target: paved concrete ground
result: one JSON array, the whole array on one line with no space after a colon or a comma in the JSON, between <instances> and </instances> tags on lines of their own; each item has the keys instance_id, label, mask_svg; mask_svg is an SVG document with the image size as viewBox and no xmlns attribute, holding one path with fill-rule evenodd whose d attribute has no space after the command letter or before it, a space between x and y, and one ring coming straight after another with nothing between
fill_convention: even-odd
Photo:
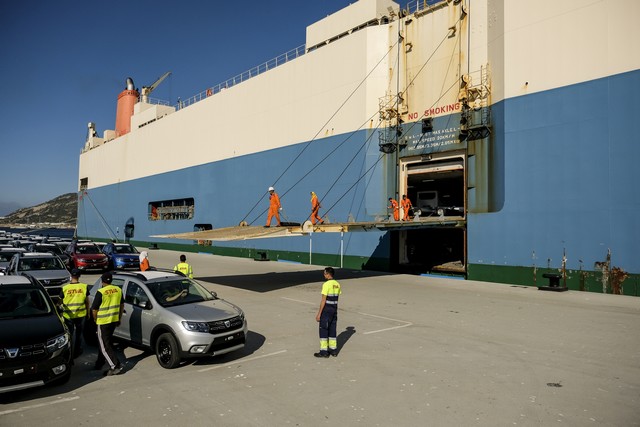
<instances>
[{"instance_id":1,"label":"paved concrete ground","mask_svg":"<svg viewBox=\"0 0 640 427\"><path fill-rule=\"evenodd\" d=\"M315 426L503 426L512 425L627 426L640 425L640 298L575 292L553 293L525 287L446 279L340 270L336 276L343 286L339 316L339 357L319 360L311 356L318 348L316 314L322 280L321 268L281 262L264 262L200 254L188 254L198 280L246 311L250 330L246 349L224 356L190 363L173 370L161 369L153 354L126 348L127 373L109 378L92 369L96 349L90 348L79 358L68 385L24 391L0 398L0 426L68 425ZM178 252L150 251L151 265L171 267L177 262ZM83 277L89 283L98 276Z\"/></svg>"}]
</instances>

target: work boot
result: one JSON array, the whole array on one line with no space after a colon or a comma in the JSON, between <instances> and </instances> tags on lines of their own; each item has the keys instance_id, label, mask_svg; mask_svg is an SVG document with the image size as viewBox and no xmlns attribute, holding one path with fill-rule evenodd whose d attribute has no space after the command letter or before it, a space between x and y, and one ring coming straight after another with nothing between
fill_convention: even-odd
<instances>
[{"instance_id":1,"label":"work boot","mask_svg":"<svg viewBox=\"0 0 640 427\"><path fill-rule=\"evenodd\" d=\"M314 353L314 357L321 358L327 358L329 357L329 353L326 351L319 351L321 352Z\"/></svg>"},{"instance_id":2,"label":"work boot","mask_svg":"<svg viewBox=\"0 0 640 427\"><path fill-rule=\"evenodd\" d=\"M116 366L116 367L105 372L105 376L112 376L122 374L124 371L124 367L121 365Z\"/></svg>"},{"instance_id":3,"label":"work boot","mask_svg":"<svg viewBox=\"0 0 640 427\"><path fill-rule=\"evenodd\" d=\"M335 357L337 357L338 353L337 349L330 349L329 351L329 355Z\"/></svg>"}]
</instances>

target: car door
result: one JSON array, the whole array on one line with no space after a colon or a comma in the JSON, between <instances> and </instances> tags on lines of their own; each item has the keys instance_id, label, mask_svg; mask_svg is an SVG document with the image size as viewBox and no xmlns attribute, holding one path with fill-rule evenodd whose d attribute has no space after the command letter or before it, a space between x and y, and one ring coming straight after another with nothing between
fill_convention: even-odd
<instances>
[{"instance_id":1,"label":"car door","mask_svg":"<svg viewBox=\"0 0 640 427\"><path fill-rule=\"evenodd\" d=\"M140 285L133 280L129 280L126 284L124 292L125 304L123 317L119 329L122 334L122 338L126 339L131 342L138 345L149 345L150 326L151 322L150 320L153 316L151 303L147 293Z\"/></svg>"}]
</instances>

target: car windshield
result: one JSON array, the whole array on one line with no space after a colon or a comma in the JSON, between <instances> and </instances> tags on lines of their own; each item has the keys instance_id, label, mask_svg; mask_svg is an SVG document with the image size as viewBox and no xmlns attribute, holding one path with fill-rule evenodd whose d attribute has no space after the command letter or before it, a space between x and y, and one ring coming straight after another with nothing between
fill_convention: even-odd
<instances>
[{"instance_id":1,"label":"car windshield","mask_svg":"<svg viewBox=\"0 0 640 427\"><path fill-rule=\"evenodd\" d=\"M211 293L201 285L194 281L187 278L181 278L176 280L146 283L153 296L161 306L166 307L206 301L215 299Z\"/></svg>"},{"instance_id":2,"label":"car windshield","mask_svg":"<svg viewBox=\"0 0 640 427\"><path fill-rule=\"evenodd\" d=\"M41 289L26 289L22 287L4 286L0 288L0 319L18 318L42 315L49 315L53 309Z\"/></svg>"},{"instance_id":3,"label":"car windshield","mask_svg":"<svg viewBox=\"0 0 640 427\"><path fill-rule=\"evenodd\" d=\"M61 255L62 253L61 249L57 246L53 245L49 246L40 246L36 245L34 248L34 252L38 252L43 253L47 252L52 253L56 255Z\"/></svg>"},{"instance_id":4,"label":"car windshield","mask_svg":"<svg viewBox=\"0 0 640 427\"><path fill-rule=\"evenodd\" d=\"M0 251L0 262L6 262L10 261L10 260L17 251Z\"/></svg>"},{"instance_id":5,"label":"car windshield","mask_svg":"<svg viewBox=\"0 0 640 427\"><path fill-rule=\"evenodd\" d=\"M98 247L94 245L78 245L76 248L76 252L80 254L99 254L101 253Z\"/></svg>"},{"instance_id":6,"label":"car windshield","mask_svg":"<svg viewBox=\"0 0 640 427\"><path fill-rule=\"evenodd\" d=\"M21 258L18 265L18 271L48 270L66 270L66 269L60 260L56 257L47 257L45 258Z\"/></svg>"},{"instance_id":7,"label":"car windshield","mask_svg":"<svg viewBox=\"0 0 640 427\"><path fill-rule=\"evenodd\" d=\"M116 245L118 246L114 246L114 253L123 254L135 254L139 252L131 245Z\"/></svg>"}]
</instances>

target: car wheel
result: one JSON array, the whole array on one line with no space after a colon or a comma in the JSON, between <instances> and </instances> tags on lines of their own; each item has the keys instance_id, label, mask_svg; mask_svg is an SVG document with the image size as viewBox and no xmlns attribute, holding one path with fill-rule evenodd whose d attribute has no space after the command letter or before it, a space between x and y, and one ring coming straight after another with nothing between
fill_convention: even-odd
<instances>
[{"instance_id":1,"label":"car wheel","mask_svg":"<svg viewBox=\"0 0 640 427\"><path fill-rule=\"evenodd\" d=\"M156 342L155 351L156 349L156 356L159 364L166 369L172 369L176 367L180 364L180 359L178 345L174 336L170 333L165 333L160 336Z\"/></svg>"}]
</instances>

